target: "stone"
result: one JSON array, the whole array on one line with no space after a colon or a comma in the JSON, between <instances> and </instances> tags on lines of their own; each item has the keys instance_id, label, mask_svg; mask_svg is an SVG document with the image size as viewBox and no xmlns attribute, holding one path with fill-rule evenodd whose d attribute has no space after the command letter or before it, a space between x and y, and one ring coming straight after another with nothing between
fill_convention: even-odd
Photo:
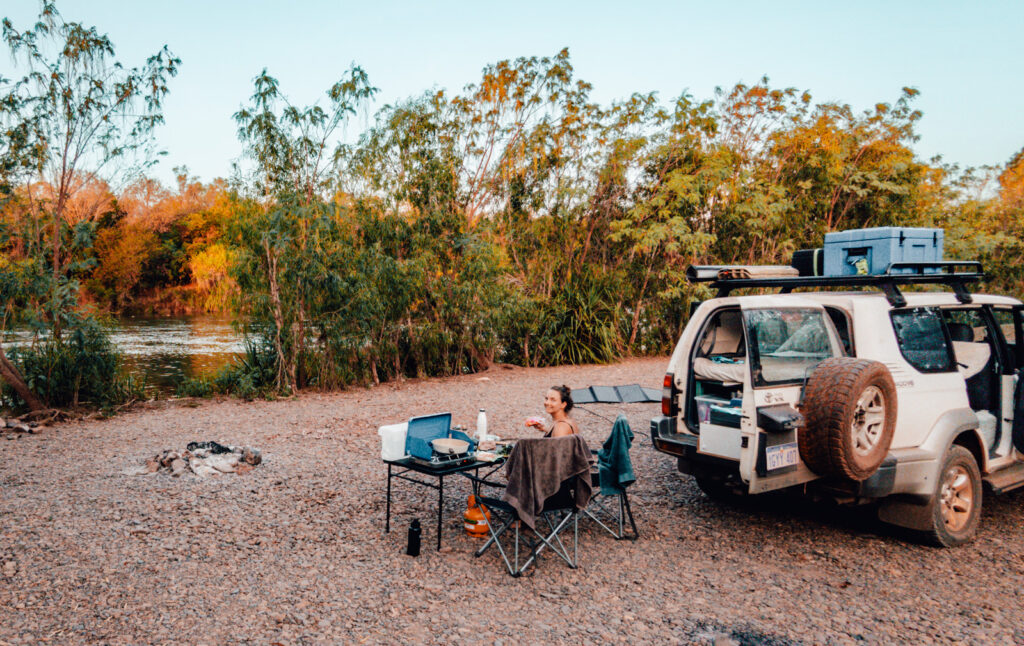
<instances>
[{"instance_id":1,"label":"stone","mask_svg":"<svg viewBox=\"0 0 1024 646\"><path fill-rule=\"evenodd\" d=\"M189 462L189 466L194 474L201 477L206 477L216 475L220 475L221 472L208 465L201 459L193 457Z\"/></svg>"},{"instance_id":2,"label":"stone","mask_svg":"<svg viewBox=\"0 0 1024 646\"><path fill-rule=\"evenodd\" d=\"M18 569L16 561L7 561L3 563L2 570L3 576L10 578L16 576Z\"/></svg>"},{"instance_id":3,"label":"stone","mask_svg":"<svg viewBox=\"0 0 1024 646\"><path fill-rule=\"evenodd\" d=\"M187 467L187 465L185 461L179 458L178 458L170 462L170 467L172 476L178 477L184 473Z\"/></svg>"},{"instance_id":4,"label":"stone","mask_svg":"<svg viewBox=\"0 0 1024 646\"><path fill-rule=\"evenodd\" d=\"M239 455L235 453L229 453L225 454L215 454L207 457L203 460L205 465L222 473L233 473L240 459Z\"/></svg>"}]
</instances>

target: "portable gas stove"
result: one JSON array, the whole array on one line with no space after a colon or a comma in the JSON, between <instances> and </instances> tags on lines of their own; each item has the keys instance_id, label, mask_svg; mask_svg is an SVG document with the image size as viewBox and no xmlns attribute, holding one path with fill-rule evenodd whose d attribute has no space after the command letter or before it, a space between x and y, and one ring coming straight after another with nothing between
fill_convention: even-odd
<instances>
[{"instance_id":1,"label":"portable gas stove","mask_svg":"<svg viewBox=\"0 0 1024 646\"><path fill-rule=\"evenodd\" d=\"M416 456L412 456L412 460L422 465L437 468L457 465L475 460L475 453L470 452L466 452L454 454L443 454L433 450L430 460L424 459Z\"/></svg>"}]
</instances>

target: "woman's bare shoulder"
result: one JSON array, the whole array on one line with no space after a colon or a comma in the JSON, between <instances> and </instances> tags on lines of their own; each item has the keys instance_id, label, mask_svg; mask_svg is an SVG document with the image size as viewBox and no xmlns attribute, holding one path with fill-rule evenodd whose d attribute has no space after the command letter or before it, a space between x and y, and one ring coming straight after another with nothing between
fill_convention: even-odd
<instances>
[{"instance_id":1,"label":"woman's bare shoulder","mask_svg":"<svg viewBox=\"0 0 1024 646\"><path fill-rule=\"evenodd\" d=\"M567 419L563 420L558 420L553 424L551 436L556 437L575 434L579 433L579 428L575 421L571 419Z\"/></svg>"}]
</instances>

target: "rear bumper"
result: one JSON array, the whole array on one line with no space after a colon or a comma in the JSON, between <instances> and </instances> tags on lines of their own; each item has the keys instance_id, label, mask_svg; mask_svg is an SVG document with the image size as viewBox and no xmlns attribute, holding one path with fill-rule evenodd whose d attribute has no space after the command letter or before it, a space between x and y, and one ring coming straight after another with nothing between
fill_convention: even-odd
<instances>
[{"instance_id":1,"label":"rear bumper","mask_svg":"<svg viewBox=\"0 0 1024 646\"><path fill-rule=\"evenodd\" d=\"M653 445L656 450L678 458L679 470L683 473L694 475L701 475L711 472L736 473L739 465L736 461L698 453L698 437L689 433L677 433L677 421L675 417L667 417L661 416L651 419L651 436Z\"/></svg>"},{"instance_id":2,"label":"rear bumper","mask_svg":"<svg viewBox=\"0 0 1024 646\"><path fill-rule=\"evenodd\" d=\"M698 436L686 433L677 433L676 418L662 416L651 419L651 435L653 446L659 451L677 458L679 471L685 474L700 476L717 474L726 475L738 475L739 463L733 460L698 453ZM875 474L866 480L859 483L822 480L818 486L830 491L863 499L868 498L883 498L893 493L898 465L896 458L890 455Z\"/></svg>"}]
</instances>

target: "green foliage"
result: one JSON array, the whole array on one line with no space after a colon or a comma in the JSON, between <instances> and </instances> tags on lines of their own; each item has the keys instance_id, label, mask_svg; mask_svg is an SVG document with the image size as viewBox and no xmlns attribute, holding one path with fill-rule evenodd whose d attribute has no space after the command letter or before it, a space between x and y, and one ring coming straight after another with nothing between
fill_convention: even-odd
<instances>
[{"instance_id":1,"label":"green foliage","mask_svg":"<svg viewBox=\"0 0 1024 646\"><path fill-rule=\"evenodd\" d=\"M794 249L818 246L828 231L884 225L944 226L949 256L983 260L998 290L1019 294L1023 285L1024 151L999 168L980 173L920 161L912 150L919 118L913 89L861 113L842 103L815 103L808 91L773 87L767 79L720 90L704 101L684 94L667 103L645 93L605 106L593 102L589 82L576 78L567 50L552 56L501 61L484 67L480 79L459 92L436 91L383 107L356 143L345 143L342 130L378 93L360 67L351 67L327 92L321 105L293 106L266 69L255 79L251 99L234 116L247 159L233 183L200 184L181 169L176 193L145 179L117 197L100 216L71 227L48 204L26 204L15 189L48 152L25 84L1 80L0 116L10 128L0 172L0 200L7 199L0 241L8 255L0 265L5 325L16 317L40 332L75 325L79 285L111 308L129 308L164 297L199 308L231 308L251 347L245 359L212 377L183 383L179 393L198 397L227 392L247 397L423 376L463 374L503 362L532 365L610 361L624 355L668 352L680 336L691 304L710 295L683 278L688 264L787 264ZM31 59L31 40L62 33L61 21L49 16L35 32L4 31L10 48ZM157 109L178 61L164 52L148 62ZM102 63L109 60L108 43L89 31L82 33ZM140 123L142 135L158 122L155 111Z\"/></svg>"},{"instance_id":2,"label":"green foliage","mask_svg":"<svg viewBox=\"0 0 1024 646\"><path fill-rule=\"evenodd\" d=\"M604 363L617 358L621 352L620 311L613 306L616 301L616 285L606 277L595 277L588 273L576 276L554 292L551 299L542 305L537 328L537 351L538 363L546 365L590 363Z\"/></svg>"},{"instance_id":3,"label":"green foliage","mask_svg":"<svg viewBox=\"0 0 1024 646\"><path fill-rule=\"evenodd\" d=\"M9 352L11 360L23 376L30 389L44 400L50 407L61 408L83 405L105 408L142 396L143 386L121 369L120 355L110 343L104 329L92 318L81 318L76 321L62 341L47 338L29 346L16 347ZM4 399L12 404L12 408L20 408L24 404L11 389L4 388Z\"/></svg>"},{"instance_id":4,"label":"green foliage","mask_svg":"<svg viewBox=\"0 0 1024 646\"><path fill-rule=\"evenodd\" d=\"M230 394L249 400L259 397L272 397L276 390L274 383L276 371L276 356L272 348L263 343L248 341L245 346L245 355L234 362L222 368L214 376L201 376L187 379L178 385L176 392L177 397L209 397L215 394Z\"/></svg>"},{"instance_id":5,"label":"green foliage","mask_svg":"<svg viewBox=\"0 0 1024 646\"><path fill-rule=\"evenodd\" d=\"M64 20L51 0L42 0L38 21L21 32L5 17L1 34L16 71L16 80L0 77L0 203L1 224L20 227L18 239L0 239L4 254L0 274L3 314L0 332L13 322L27 325L35 335L31 347L13 349L10 362L0 348L5 384L18 393L14 401L30 408L90 404L104 407L133 396L138 385L119 377L117 353L92 315L79 309L80 281L94 269L97 221L67 218L74 197L106 170L115 175L147 166L152 160L150 147L153 129L162 122L162 104L180 61L164 47L138 67L128 68L116 59L113 42L94 27ZM123 289L137 268L128 268L110 282L113 289ZM38 184L40 190L20 190L19 183ZM138 266L138 252L124 254Z\"/></svg>"}]
</instances>

